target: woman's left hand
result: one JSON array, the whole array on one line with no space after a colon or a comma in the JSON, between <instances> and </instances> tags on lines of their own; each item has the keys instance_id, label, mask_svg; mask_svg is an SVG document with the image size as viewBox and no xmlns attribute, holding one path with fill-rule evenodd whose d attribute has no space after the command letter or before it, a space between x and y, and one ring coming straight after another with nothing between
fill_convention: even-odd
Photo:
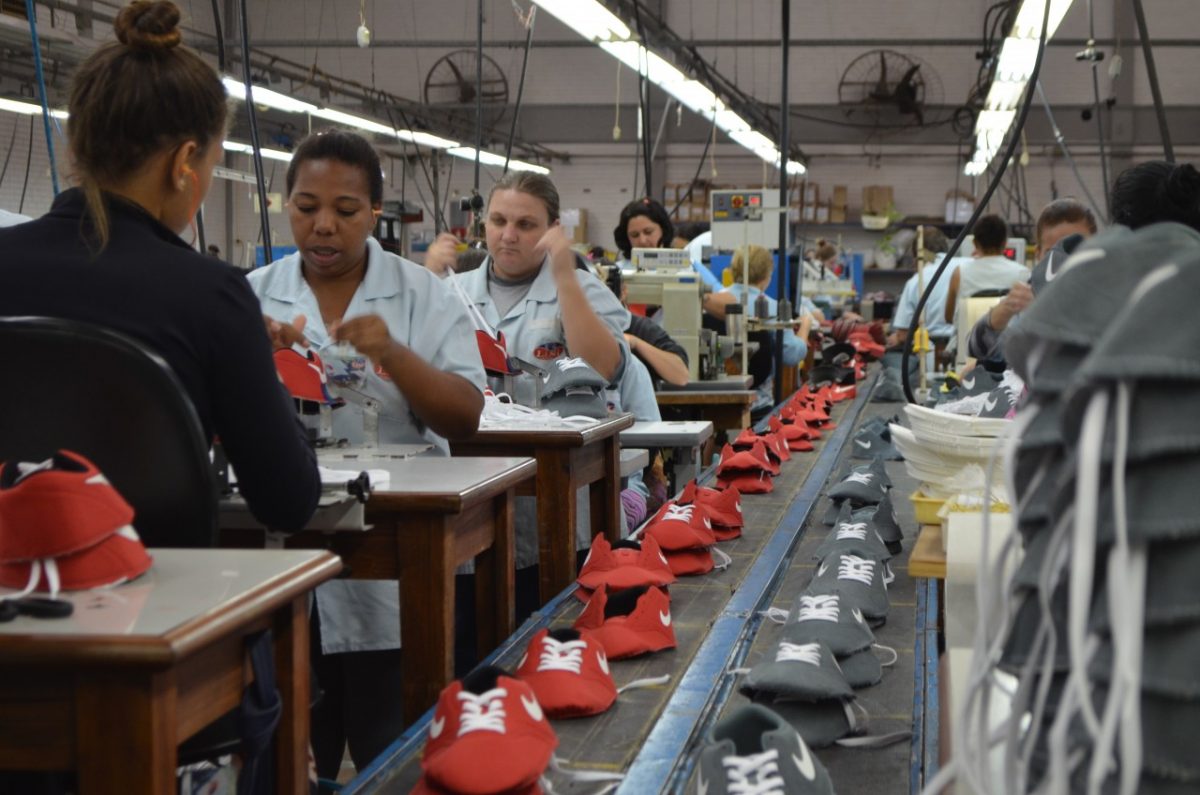
<instances>
[{"instance_id":1,"label":"woman's left hand","mask_svg":"<svg viewBox=\"0 0 1200 795\"><path fill-rule=\"evenodd\" d=\"M380 365L384 356L398 344L391 336L385 321L378 315L372 314L353 318L338 323L330 330L335 341L349 343L360 353L366 356L376 365Z\"/></svg>"}]
</instances>

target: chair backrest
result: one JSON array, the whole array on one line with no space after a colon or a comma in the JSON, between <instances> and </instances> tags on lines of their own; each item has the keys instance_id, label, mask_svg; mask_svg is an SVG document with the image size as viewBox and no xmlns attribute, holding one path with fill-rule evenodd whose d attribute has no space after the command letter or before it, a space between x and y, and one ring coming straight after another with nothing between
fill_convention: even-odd
<instances>
[{"instance_id":1,"label":"chair backrest","mask_svg":"<svg viewBox=\"0 0 1200 795\"><path fill-rule=\"evenodd\" d=\"M971 296L960 299L960 323L956 326L957 342L956 367L961 368L968 360L968 338L977 321L981 318L1007 295L1008 290L986 290L978 292Z\"/></svg>"},{"instance_id":2,"label":"chair backrest","mask_svg":"<svg viewBox=\"0 0 1200 795\"><path fill-rule=\"evenodd\" d=\"M59 449L70 449L92 460L135 510L134 526L148 547L207 547L216 544L217 490L206 441L196 411L178 378L161 356L125 335L82 322L46 317L0 317L0 346L7 375L0 396L0 460L42 461Z\"/></svg>"}]
</instances>

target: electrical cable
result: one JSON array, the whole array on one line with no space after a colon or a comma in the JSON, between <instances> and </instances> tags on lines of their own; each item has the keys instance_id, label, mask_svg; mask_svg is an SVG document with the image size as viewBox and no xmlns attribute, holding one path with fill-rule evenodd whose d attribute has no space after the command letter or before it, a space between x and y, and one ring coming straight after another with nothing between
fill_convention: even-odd
<instances>
[{"instance_id":1,"label":"electrical cable","mask_svg":"<svg viewBox=\"0 0 1200 795\"><path fill-rule=\"evenodd\" d=\"M1033 98L1032 86L1037 83L1045 54L1051 3L1046 1L1039 37L1039 44L1033 68L1026 87L1026 93L1021 110L1010 133L1010 140L1003 157L999 162L997 173L966 224L960 232L929 281L917 304L903 349L900 375L905 398L911 403L917 403L912 391L908 365L912 349L925 307L934 288L960 249L968 232L978 220L998 187L1013 156L1026 122Z\"/></svg>"},{"instance_id":2,"label":"electrical cable","mask_svg":"<svg viewBox=\"0 0 1200 795\"><path fill-rule=\"evenodd\" d=\"M217 50L218 66L221 74L224 74L226 67L226 58L223 32L219 6L219 0L211 0Z\"/></svg>"},{"instance_id":3,"label":"electrical cable","mask_svg":"<svg viewBox=\"0 0 1200 795\"><path fill-rule=\"evenodd\" d=\"M505 152L505 159L502 176L507 174L515 138L515 134L521 107L528 63L534 29L537 6L532 4L525 24L527 29L518 87L508 139Z\"/></svg>"},{"instance_id":4,"label":"electrical cable","mask_svg":"<svg viewBox=\"0 0 1200 795\"><path fill-rule=\"evenodd\" d=\"M40 43L37 31L36 16L36 11L33 0L25 0L25 6L30 27L36 80L38 85L44 130L46 139L53 193L56 197L59 192L59 186L50 116Z\"/></svg>"},{"instance_id":5,"label":"electrical cable","mask_svg":"<svg viewBox=\"0 0 1200 795\"><path fill-rule=\"evenodd\" d=\"M440 209L436 202L436 191L430 174L419 146L414 144L416 156L431 192L435 194L433 208L426 204L426 208L435 216L435 224L440 216L440 224L445 228L449 227L444 217L440 213ZM392 112L392 106L385 102L383 106L393 130L399 130ZM415 129L401 107L396 106L395 110L400 114L401 121L407 129ZM425 201L419 185L414 174L414 182L417 186L418 194ZM407 146L402 142L401 147L407 158Z\"/></svg>"},{"instance_id":6,"label":"electrical cable","mask_svg":"<svg viewBox=\"0 0 1200 795\"><path fill-rule=\"evenodd\" d=\"M1133 0L1135 17L1139 30L1139 36L1147 69L1147 76L1150 85L1164 151L1164 159L1170 163L1175 163L1174 151L1169 131L1158 77L1143 6L1141 0Z\"/></svg>"},{"instance_id":7,"label":"electrical cable","mask_svg":"<svg viewBox=\"0 0 1200 795\"><path fill-rule=\"evenodd\" d=\"M1105 187L1106 217L1111 217L1111 199L1109 193L1109 173L1105 139L1105 130L1103 122L1103 106L1101 100L1099 88L1098 63L1094 48L1095 37L1093 0L1088 0L1087 9L1089 28L1089 37L1087 49L1090 63L1093 89L1094 105L1093 110L1096 122L1102 183Z\"/></svg>"},{"instance_id":8,"label":"electrical cable","mask_svg":"<svg viewBox=\"0 0 1200 795\"><path fill-rule=\"evenodd\" d=\"M1042 85L1039 80L1036 87L1044 108L1055 139L1070 167L1081 189L1091 206L1096 217L1104 217L1094 197L1081 175L1076 162L1056 121Z\"/></svg>"},{"instance_id":9,"label":"electrical cable","mask_svg":"<svg viewBox=\"0 0 1200 795\"><path fill-rule=\"evenodd\" d=\"M645 195L649 196L653 189L652 173L653 169L651 150L651 109L650 84L647 78L648 69L645 31L642 18L640 0L633 0L635 20L639 38L639 106L642 110L641 117L641 139L645 188Z\"/></svg>"},{"instance_id":10,"label":"electrical cable","mask_svg":"<svg viewBox=\"0 0 1200 795\"><path fill-rule=\"evenodd\" d=\"M26 165L21 195L18 208L18 213L22 215L29 181L32 151L32 145L34 134L34 118L31 114L29 118L29 129Z\"/></svg>"},{"instance_id":11,"label":"electrical cable","mask_svg":"<svg viewBox=\"0 0 1200 795\"><path fill-rule=\"evenodd\" d=\"M689 200L693 194L696 182L707 158L712 141L715 136L716 122L714 113L712 128L712 132L706 137L704 149L699 159L696 170L693 177L689 183L687 192L681 197L677 201L674 207L669 214L671 217L675 217L679 209L684 202Z\"/></svg>"},{"instance_id":12,"label":"electrical cable","mask_svg":"<svg viewBox=\"0 0 1200 795\"><path fill-rule=\"evenodd\" d=\"M274 260L272 249L264 172L257 120L257 115L253 99L248 24L247 0L240 0L239 6L240 16L240 40L242 67L245 94L244 101L247 112L252 149L252 156L256 177L263 250L265 264Z\"/></svg>"},{"instance_id":13,"label":"electrical cable","mask_svg":"<svg viewBox=\"0 0 1200 795\"><path fill-rule=\"evenodd\" d=\"M476 74L475 97L475 143L473 185L473 195L478 195L480 184L480 160L483 142L483 91L482 80L483 58L483 35L484 17L483 0L477 0Z\"/></svg>"},{"instance_id":14,"label":"electrical cable","mask_svg":"<svg viewBox=\"0 0 1200 795\"><path fill-rule=\"evenodd\" d=\"M787 209L789 202L788 164L790 147L789 106L788 82L789 70L790 0L781 0L781 60L780 137L778 147L780 154L779 174L780 186L779 206ZM778 220L779 233L777 258L779 270L778 294L776 320L792 320L783 313L791 314L793 310L790 306L790 269L787 244L789 233L788 215L786 209ZM777 406L783 399L782 389L783 357L783 329L777 329L774 335L775 348L774 365L774 401ZM749 251L745 251L745 268L749 268ZM798 283L802 278L802 268L798 268ZM809 340L803 340L806 346Z\"/></svg>"}]
</instances>

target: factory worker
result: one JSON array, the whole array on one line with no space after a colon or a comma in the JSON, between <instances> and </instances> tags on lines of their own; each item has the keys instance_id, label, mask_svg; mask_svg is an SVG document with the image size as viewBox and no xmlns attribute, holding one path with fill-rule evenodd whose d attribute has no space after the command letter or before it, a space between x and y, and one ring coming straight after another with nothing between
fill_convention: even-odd
<instances>
[{"instance_id":1,"label":"factory worker","mask_svg":"<svg viewBox=\"0 0 1200 795\"><path fill-rule=\"evenodd\" d=\"M389 444L429 442L448 455L448 440L468 436L476 430L482 406L483 369L464 308L437 278L420 266L383 251L371 235L382 200L382 172L377 153L363 137L344 131L330 131L307 137L294 152L287 174L287 210L298 251L252 273L248 278L282 344L301 338L323 357L332 382L363 376L351 388L379 402L379 442ZM398 587L394 581L337 580L318 587L313 666L324 695L313 710L312 740L319 776L336 779L346 745L355 764L361 770L399 735L403 729L401 688ZM361 410L354 404L334 411L334 435L356 441L362 436Z\"/></svg>"},{"instance_id":2,"label":"factory worker","mask_svg":"<svg viewBox=\"0 0 1200 795\"><path fill-rule=\"evenodd\" d=\"M181 44L180 9L162 0L125 5L113 23L117 41L104 44L83 62L72 77L67 135L76 187L60 192L47 215L0 231L6 255L0 263L0 316L47 316L91 323L128 335L159 354L175 374L195 410L206 440L219 435L250 510L260 522L281 530L298 530L311 518L321 491L316 462L290 401L278 382L259 306L240 271L193 250L182 239L211 184L214 166L220 160L227 121L226 92L216 72L195 52Z\"/></svg>"},{"instance_id":3,"label":"factory worker","mask_svg":"<svg viewBox=\"0 0 1200 795\"><path fill-rule=\"evenodd\" d=\"M651 198L644 198L628 204L623 208L614 231L614 240L622 258L617 264L627 270L633 267L630 261L633 248L663 248L674 247L674 229L668 213L662 204ZM692 264L693 268L705 283L713 290L719 290L721 286L719 279L695 257Z\"/></svg>"}]
</instances>

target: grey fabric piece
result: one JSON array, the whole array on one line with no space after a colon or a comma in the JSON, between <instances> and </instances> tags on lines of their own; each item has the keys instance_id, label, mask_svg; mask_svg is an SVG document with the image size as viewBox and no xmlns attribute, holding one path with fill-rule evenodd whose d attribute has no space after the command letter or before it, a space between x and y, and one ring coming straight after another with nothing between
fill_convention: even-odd
<instances>
[{"instance_id":1,"label":"grey fabric piece","mask_svg":"<svg viewBox=\"0 0 1200 795\"><path fill-rule=\"evenodd\" d=\"M1022 434L1019 445L1021 451L1063 445L1062 422L1063 402L1056 399L1037 403L1037 412Z\"/></svg>"},{"instance_id":2,"label":"grey fabric piece","mask_svg":"<svg viewBox=\"0 0 1200 795\"><path fill-rule=\"evenodd\" d=\"M889 491L875 507L868 507L853 512L852 517L854 522L867 521L873 527L892 554L898 554L898 546L904 537L892 504L891 493Z\"/></svg>"},{"instance_id":3,"label":"grey fabric piece","mask_svg":"<svg viewBox=\"0 0 1200 795\"><path fill-rule=\"evenodd\" d=\"M1167 698L1200 701L1200 638L1200 622L1190 621L1185 623L1148 628L1143 638L1141 685L1143 691ZM1113 660L1112 638L1106 635L1101 638L1101 643L1089 667L1089 675L1097 681L1110 685Z\"/></svg>"},{"instance_id":4,"label":"grey fabric piece","mask_svg":"<svg viewBox=\"0 0 1200 795\"><path fill-rule=\"evenodd\" d=\"M831 526L841 520L839 518L842 514L843 510L850 512L850 507L849 502L834 500L830 502L822 519L824 525Z\"/></svg>"},{"instance_id":5,"label":"grey fabric piece","mask_svg":"<svg viewBox=\"0 0 1200 795\"><path fill-rule=\"evenodd\" d=\"M1016 602L1015 615L1011 623L1009 635L1005 643L998 666L1002 670L1017 675L1028 661L1039 629L1043 622L1037 589L1020 589L1012 596ZM1054 671L1067 671L1070 664L1066 637L1067 615L1067 594L1065 584L1060 584L1052 593L1049 600L1050 620L1055 629L1057 640L1055 652Z\"/></svg>"},{"instance_id":6,"label":"grey fabric piece","mask_svg":"<svg viewBox=\"0 0 1200 795\"><path fill-rule=\"evenodd\" d=\"M599 419L606 419L608 415L608 407L603 397L599 394L582 389L580 394L559 393L542 400L542 408L552 411L556 411L561 417L576 416L584 416Z\"/></svg>"},{"instance_id":7,"label":"grey fabric piece","mask_svg":"<svg viewBox=\"0 0 1200 795\"><path fill-rule=\"evenodd\" d=\"M893 461L903 460L903 458L895 448L878 433L864 427L855 435L852 445L852 459L868 459L879 457Z\"/></svg>"},{"instance_id":8,"label":"grey fabric piece","mask_svg":"<svg viewBox=\"0 0 1200 795\"><path fill-rule=\"evenodd\" d=\"M987 393L987 398L978 416L982 418L1005 418L1016 409L1020 396L1015 390L1005 386L999 386Z\"/></svg>"},{"instance_id":9,"label":"grey fabric piece","mask_svg":"<svg viewBox=\"0 0 1200 795\"><path fill-rule=\"evenodd\" d=\"M1070 255L1085 241L1084 236L1077 234L1073 234L1062 239L1032 267L1029 283L1035 297L1048 285L1047 273L1057 274Z\"/></svg>"},{"instance_id":10,"label":"grey fabric piece","mask_svg":"<svg viewBox=\"0 0 1200 795\"><path fill-rule=\"evenodd\" d=\"M1128 528L1131 539L1143 539L1152 544L1200 538L1200 511L1196 510L1196 488L1200 481L1200 457L1189 455L1176 455L1155 458L1128 468L1126 474L1126 496L1128 511ZM1099 544L1112 544L1115 539L1111 482L1106 478L1100 493L1097 538Z\"/></svg>"},{"instance_id":11,"label":"grey fabric piece","mask_svg":"<svg viewBox=\"0 0 1200 795\"><path fill-rule=\"evenodd\" d=\"M1054 536L1052 528L1048 524L1042 526L1041 530L1031 534L1027 537L1022 561L1013 574L1011 584L1017 588L1038 588L1040 575L1045 558Z\"/></svg>"},{"instance_id":12,"label":"grey fabric piece","mask_svg":"<svg viewBox=\"0 0 1200 795\"><path fill-rule=\"evenodd\" d=\"M848 683L853 689L860 689L874 686L882 680L883 674L883 667L871 648L840 658L838 661Z\"/></svg>"},{"instance_id":13,"label":"grey fabric piece","mask_svg":"<svg viewBox=\"0 0 1200 795\"><path fill-rule=\"evenodd\" d=\"M1134 232L1122 227L1115 227L1086 241L1053 273L1054 277L1022 316L1019 326L1010 336L1006 348L1009 362L1023 379L1032 380L1028 371L1029 355L1039 341L1066 343L1090 348L1107 330L1143 276L1168 259L1181 258L1183 250L1200 248L1200 233L1179 224L1163 223L1145 227Z\"/></svg>"},{"instance_id":14,"label":"grey fabric piece","mask_svg":"<svg viewBox=\"0 0 1200 795\"><path fill-rule=\"evenodd\" d=\"M1197 572L1200 568L1200 541L1158 544L1149 547L1144 616L1146 628L1167 627L1188 622L1200 621L1200 599L1196 598ZM1107 632L1110 626L1107 600L1102 587L1097 587L1091 610L1090 626L1093 630Z\"/></svg>"},{"instance_id":15,"label":"grey fabric piece","mask_svg":"<svg viewBox=\"0 0 1200 795\"><path fill-rule=\"evenodd\" d=\"M1141 698L1142 757L1142 770L1152 777L1187 784L1194 793L1200 786L1200 757L1196 752L1196 739L1200 724L1200 701L1165 698L1143 690ZM1073 746L1087 746L1091 740L1085 728L1077 722L1072 724L1069 743ZM1108 695L1107 687L1095 686L1092 691L1094 704L1100 709Z\"/></svg>"},{"instance_id":16,"label":"grey fabric piece","mask_svg":"<svg viewBox=\"0 0 1200 795\"><path fill-rule=\"evenodd\" d=\"M840 553L826 558L818 566L815 576L804 593L812 595L835 589L845 597L844 606L857 607L873 627L886 622L890 604L884 579L885 563L881 560ZM865 580L869 575L869 584L855 577L860 572Z\"/></svg>"},{"instance_id":17,"label":"grey fabric piece","mask_svg":"<svg viewBox=\"0 0 1200 795\"><path fill-rule=\"evenodd\" d=\"M579 388L597 391L605 389L608 385L604 378L593 368L580 358L564 358L555 359L548 367L548 374L543 389L543 395L548 397Z\"/></svg>"},{"instance_id":18,"label":"grey fabric piece","mask_svg":"<svg viewBox=\"0 0 1200 795\"><path fill-rule=\"evenodd\" d=\"M1127 460L1136 463L1162 456L1200 452L1200 412L1191 408L1200 406L1200 383L1155 380L1138 382L1131 392ZM1082 418L1093 391L1083 390L1065 404L1061 413L1059 438L1072 443L1078 440ZM1111 401L1102 453L1104 461L1113 461L1116 429L1115 401ZM1029 433L1022 437L1022 447L1026 444ZM1050 436L1043 428L1043 438ZM1038 425L1039 417L1033 422Z\"/></svg>"},{"instance_id":19,"label":"grey fabric piece","mask_svg":"<svg viewBox=\"0 0 1200 795\"><path fill-rule=\"evenodd\" d=\"M844 552L861 556L872 557L887 561L893 555L871 522L838 521L834 524L825 540L819 545L813 556L817 560L822 560L832 555ZM857 538L862 534L864 538Z\"/></svg>"},{"instance_id":20,"label":"grey fabric piece","mask_svg":"<svg viewBox=\"0 0 1200 795\"><path fill-rule=\"evenodd\" d=\"M743 694L756 699L769 696L777 700L798 700L812 702L853 697L853 691L828 647L816 641L819 663L815 664L800 660L779 660L782 645L776 645L768 657L754 666L744 679L739 689Z\"/></svg>"},{"instance_id":21,"label":"grey fabric piece","mask_svg":"<svg viewBox=\"0 0 1200 795\"><path fill-rule=\"evenodd\" d=\"M878 434L884 441L891 442L891 437L888 425L894 423L900 424L900 419L899 415L894 415L890 417L877 416L870 418L860 424L859 428L859 432L869 431Z\"/></svg>"},{"instance_id":22,"label":"grey fabric piece","mask_svg":"<svg viewBox=\"0 0 1200 795\"><path fill-rule=\"evenodd\" d=\"M1024 438L1017 447L1014 486L1018 506L1022 506L1032 489L1036 489L1043 478L1063 468L1066 455L1065 450L1060 446L1027 449L1023 446Z\"/></svg>"},{"instance_id":23,"label":"grey fabric piece","mask_svg":"<svg viewBox=\"0 0 1200 795\"><path fill-rule=\"evenodd\" d=\"M1021 521L1053 521L1072 505L1074 500L1074 481L1077 464L1077 458L1073 450L1065 458L1048 461L1041 476L1028 484L1031 488L1021 495L1018 505L1018 514Z\"/></svg>"},{"instance_id":24,"label":"grey fabric piece","mask_svg":"<svg viewBox=\"0 0 1200 795\"><path fill-rule=\"evenodd\" d=\"M781 634L781 640L796 644L822 642L838 658L870 648L876 638L859 610L845 603L844 597L835 590L825 593L800 594L792 607L788 621ZM813 606L835 608L838 615L836 622L812 617Z\"/></svg>"},{"instance_id":25,"label":"grey fabric piece","mask_svg":"<svg viewBox=\"0 0 1200 795\"><path fill-rule=\"evenodd\" d=\"M873 471L854 473L828 490L827 496L831 499L838 500L850 500L853 505L875 505L885 496L887 492L881 478Z\"/></svg>"},{"instance_id":26,"label":"grey fabric piece","mask_svg":"<svg viewBox=\"0 0 1200 795\"><path fill-rule=\"evenodd\" d=\"M800 795L833 795L834 791L829 775L823 764L813 755L799 732L777 713L760 704L749 704L734 710L712 728L700 753L697 773L699 791L708 795L721 795L746 792L746 784L764 786L767 775L756 772L747 777L731 771L739 769L737 764L727 765L725 761L776 751L778 756L772 763L775 773L773 777L781 780L783 787L769 791Z\"/></svg>"},{"instance_id":27,"label":"grey fabric piece","mask_svg":"<svg viewBox=\"0 0 1200 795\"><path fill-rule=\"evenodd\" d=\"M870 398L873 402L903 402L907 399L904 394L900 376L900 371L894 368L884 368L876 387Z\"/></svg>"},{"instance_id":28,"label":"grey fabric piece","mask_svg":"<svg viewBox=\"0 0 1200 795\"><path fill-rule=\"evenodd\" d=\"M876 474L879 478L884 487L890 489L893 483L887 473L885 463L881 457L876 457L866 464L858 464L848 463L841 475L838 477L838 481L844 480L850 475L855 473L872 472Z\"/></svg>"},{"instance_id":29,"label":"grey fabric piece","mask_svg":"<svg viewBox=\"0 0 1200 795\"><path fill-rule=\"evenodd\" d=\"M1090 347L1086 347L1068 344L1047 343L1041 355L1036 369L1026 382L1032 395L1039 397L1059 397L1068 389L1078 369L1091 351Z\"/></svg>"},{"instance_id":30,"label":"grey fabric piece","mask_svg":"<svg viewBox=\"0 0 1200 795\"><path fill-rule=\"evenodd\" d=\"M781 701L769 702L771 707L798 731L811 748L824 748L853 733L849 718L846 711L847 707L843 700L828 700L816 703Z\"/></svg>"}]
</instances>

